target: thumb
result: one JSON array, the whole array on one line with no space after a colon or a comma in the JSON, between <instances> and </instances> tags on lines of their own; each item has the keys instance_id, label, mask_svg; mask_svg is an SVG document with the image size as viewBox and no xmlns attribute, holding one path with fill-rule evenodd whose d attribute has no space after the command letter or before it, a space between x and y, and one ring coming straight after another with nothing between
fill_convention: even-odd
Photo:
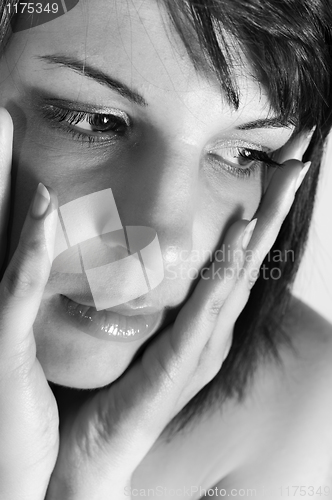
<instances>
[{"instance_id":1,"label":"thumb","mask_svg":"<svg viewBox=\"0 0 332 500\"><path fill-rule=\"evenodd\" d=\"M35 347L34 339L32 333L32 327L37 314L44 289L49 276L51 265L51 250L54 245L57 217L57 199L55 193L48 190L40 182L23 227L18 246L9 265L6 270L0 285L0 346L2 362L13 362L13 357L21 360L21 354L27 353L27 348Z\"/></svg>"},{"instance_id":2,"label":"thumb","mask_svg":"<svg viewBox=\"0 0 332 500\"><path fill-rule=\"evenodd\" d=\"M0 107L0 271L5 256L6 246L6 235L9 205L11 167L12 155L13 133L13 124L9 113L4 109Z\"/></svg>"}]
</instances>

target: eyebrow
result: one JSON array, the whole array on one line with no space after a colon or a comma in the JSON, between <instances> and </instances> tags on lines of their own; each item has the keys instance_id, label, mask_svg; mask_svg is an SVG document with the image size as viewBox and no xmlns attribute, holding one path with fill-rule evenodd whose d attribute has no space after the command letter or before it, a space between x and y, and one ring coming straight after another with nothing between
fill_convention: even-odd
<instances>
[{"instance_id":1,"label":"eyebrow","mask_svg":"<svg viewBox=\"0 0 332 500\"><path fill-rule=\"evenodd\" d=\"M292 125L290 122L286 122L286 121L279 117L271 117L273 118L261 119L260 119L246 123L237 127L236 128L240 130L251 130L261 128L288 128Z\"/></svg>"},{"instance_id":2,"label":"eyebrow","mask_svg":"<svg viewBox=\"0 0 332 500\"><path fill-rule=\"evenodd\" d=\"M118 93L123 97L136 104L143 106L148 106L147 100L136 91L130 88L125 84L103 72L80 60L75 58L75 57L59 54L36 56L36 58L47 62L48 63L68 68L76 72L101 84ZM236 127L239 130L252 130L262 128L289 128L292 123L287 123L280 117L271 117L273 118L260 119L243 124Z\"/></svg>"},{"instance_id":3,"label":"eyebrow","mask_svg":"<svg viewBox=\"0 0 332 500\"><path fill-rule=\"evenodd\" d=\"M88 78L92 79L98 83L105 86L118 93L123 97L124 97L132 102L141 106L146 106L148 105L145 99L140 94L121 82L111 77L102 71L95 68L71 56L61 55L53 54L55 55L49 55L37 56L37 58L52 64L68 68Z\"/></svg>"}]
</instances>

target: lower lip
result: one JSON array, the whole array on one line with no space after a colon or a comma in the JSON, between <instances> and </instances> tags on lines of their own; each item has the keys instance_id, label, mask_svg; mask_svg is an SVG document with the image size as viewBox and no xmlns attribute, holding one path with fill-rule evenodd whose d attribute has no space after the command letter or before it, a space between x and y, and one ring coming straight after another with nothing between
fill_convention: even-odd
<instances>
[{"instance_id":1,"label":"lower lip","mask_svg":"<svg viewBox=\"0 0 332 500\"><path fill-rule=\"evenodd\" d=\"M63 295L60 295L60 301L66 316L77 329L94 337L103 340L119 342L130 342L140 340L147 337L152 334L160 322L162 312L146 315L126 316L110 311L98 311L93 307L86 306L79 304Z\"/></svg>"}]
</instances>

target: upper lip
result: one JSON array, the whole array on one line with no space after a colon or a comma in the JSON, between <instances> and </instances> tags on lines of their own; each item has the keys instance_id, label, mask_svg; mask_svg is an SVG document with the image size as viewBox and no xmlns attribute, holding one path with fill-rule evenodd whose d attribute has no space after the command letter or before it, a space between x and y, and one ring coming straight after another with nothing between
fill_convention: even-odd
<instances>
[{"instance_id":1,"label":"upper lip","mask_svg":"<svg viewBox=\"0 0 332 500\"><path fill-rule=\"evenodd\" d=\"M126 305L119 305L121 306L116 306L109 309L106 309L115 312L119 314L130 316L147 315L159 313L161 313L162 309L158 309L154 307L150 306L144 306L136 308L127 307Z\"/></svg>"},{"instance_id":2,"label":"upper lip","mask_svg":"<svg viewBox=\"0 0 332 500\"><path fill-rule=\"evenodd\" d=\"M129 316L147 315L151 314L160 313L164 308L159 308L146 304L134 305L128 301L127 303L112 307L107 309L107 311L111 311L122 315ZM77 303L89 307L96 307L89 300L85 300L81 297L76 297L72 294L68 294L67 297Z\"/></svg>"}]
</instances>

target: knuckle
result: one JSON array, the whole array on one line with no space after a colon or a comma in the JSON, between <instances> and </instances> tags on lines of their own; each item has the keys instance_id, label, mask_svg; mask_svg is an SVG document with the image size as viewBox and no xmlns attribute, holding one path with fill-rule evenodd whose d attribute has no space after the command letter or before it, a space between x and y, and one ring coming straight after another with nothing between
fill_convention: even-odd
<instances>
[{"instance_id":1,"label":"knuckle","mask_svg":"<svg viewBox=\"0 0 332 500\"><path fill-rule=\"evenodd\" d=\"M248 291L252 291L251 290L255 284L258 278L258 276L254 277L250 277L250 275L247 281L247 287Z\"/></svg>"},{"instance_id":2,"label":"knuckle","mask_svg":"<svg viewBox=\"0 0 332 500\"><path fill-rule=\"evenodd\" d=\"M23 269L17 268L14 264L6 272L4 279L4 288L7 295L19 298L25 297L29 291L33 288L34 283L34 279L31 274Z\"/></svg>"},{"instance_id":3,"label":"knuckle","mask_svg":"<svg viewBox=\"0 0 332 500\"><path fill-rule=\"evenodd\" d=\"M240 280L242 272L242 267L235 263L235 264L224 269L225 274L222 282L217 284L213 292L206 302L205 310L208 321L209 319L215 321L219 315L232 290Z\"/></svg>"},{"instance_id":4,"label":"knuckle","mask_svg":"<svg viewBox=\"0 0 332 500\"><path fill-rule=\"evenodd\" d=\"M214 320L218 317L223 306L225 302L225 301L224 297L220 297L216 296L218 297L212 297L207 306L207 313L208 317L212 320Z\"/></svg>"},{"instance_id":5,"label":"knuckle","mask_svg":"<svg viewBox=\"0 0 332 500\"><path fill-rule=\"evenodd\" d=\"M20 242L17 250L19 255L21 259L32 258L39 254L42 248L42 245L40 241L37 237L33 238L29 238L27 241L25 238L20 240Z\"/></svg>"},{"instance_id":6,"label":"knuckle","mask_svg":"<svg viewBox=\"0 0 332 500\"><path fill-rule=\"evenodd\" d=\"M247 269L246 273L244 274L243 279L246 285L246 289L247 289L249 293L257 281L260 273L260 270L258 266Z\"/></svg>"},{"instance_id":7,"label":"knuckle","mask_svg":"<svg viewBox=\"0 0 332 500\"><path fill-rule=\"evenodd\" d=\"M36 261L36 252L39 245L34 241L31 245L19 245L11 262L5 273L3 281L5 291L7 295L19 298L25 297L29 293L37 287L40 280L40 275L42 271L42 266L33 266L31 262Z\"/></svg>"}]
</instances>

